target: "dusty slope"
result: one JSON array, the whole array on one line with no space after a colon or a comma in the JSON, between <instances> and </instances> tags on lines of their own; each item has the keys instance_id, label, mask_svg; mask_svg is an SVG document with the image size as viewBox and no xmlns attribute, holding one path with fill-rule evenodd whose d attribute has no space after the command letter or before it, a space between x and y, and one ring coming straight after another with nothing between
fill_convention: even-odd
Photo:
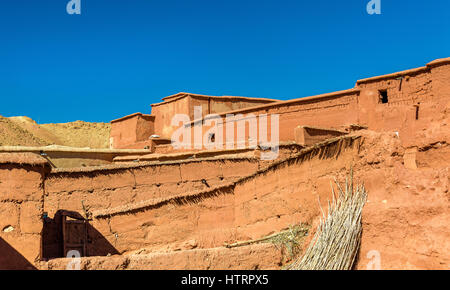
<instances>
[{"instance_id":1,"label":"dusty slope","mask_svg":"<svg viewBox=\"0 0 450 290\"><path fill-rule=\"evenodd\" d=\"M92 123L80 121L60 124L44 124L39 126L49 132L56 138L60 140L60 145L76 147L105 148L109 148L110 124L108 123Z\"/></svg>"},{"instance_id":2,"label":"dusty slope","mask_svg":"<svg viewBox=\"0 0 450 290\"><path fill-rule=\"evenodd\" d=\"M91 123L79 121L61 124L39 124L27 117L13 117L7 118L0 116L0 146L36 146L59 145L73 147L109 148L109 140L110 124L106 123Z\"/></svg>"},{"instance_id":3,"label":"dusty slope","mask_svg":"<svg viewBox=\"0 0 450 290\"><path fill-rule=\"evenodd\" d=\"M7 118L0 116L0 146L4 146L8 145L13 146L42 146L49 145L49 142L36 136L24 128L19 124Z\"/></svg>"}]
</instances>

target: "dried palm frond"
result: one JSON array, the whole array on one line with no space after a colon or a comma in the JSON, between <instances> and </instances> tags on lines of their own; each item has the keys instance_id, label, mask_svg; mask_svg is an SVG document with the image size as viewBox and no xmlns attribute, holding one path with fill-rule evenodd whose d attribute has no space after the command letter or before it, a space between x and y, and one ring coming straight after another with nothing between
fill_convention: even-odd
<instances>
[{"instance_id":1,"label":"dried palm frond","mask_svg":"<svg viewBox=\"0 0 450 290\"><path fill-rule=\"evenodd\" d=\"M331 205L328 201L329 210L326 218L322 209L323 218L311 243L304 255L289 266L288 269L293 270L350 270L354 265L359 248L361 239L362 227L361 219L363 207L366 201L367 195L366 191L363 185L353 186L353 175L352 171L347 179L344 188L335 180L339 192L337 198L332 187L333 199Z\"/></svg>"}]
</instances>

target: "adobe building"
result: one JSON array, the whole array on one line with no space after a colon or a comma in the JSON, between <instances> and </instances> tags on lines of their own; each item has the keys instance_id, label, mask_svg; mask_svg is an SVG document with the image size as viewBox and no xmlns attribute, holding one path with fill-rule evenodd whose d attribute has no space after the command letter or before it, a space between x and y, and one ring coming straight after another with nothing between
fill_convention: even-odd
<instances>
[{"instance_id":1,"label":"adobe building","mask_svg":"<svg viewBox=\"0 0 450 290\"><path fill-rule=\"evenodd\" d=\"M266 104L273 103L277 100L258 98L253 98L226 96L209 96L185 93L179 93L174 95L163 98L163 102L151 105L152 109L152 114L148 115L137 113L111 121L111 148L118 148L141 149L148 148L154 150L156 145L166 144L170 143L171 135L176 128L171 125L172 117L176 114L184 114L194 119L194 107L201 107L203 116L211 114L215 114ZM153 134L158 137L152 138Z\"/></svg>"},{"instance_id":2,"label":"adobe building","mask_svg":"<svg viewBox=\"0 0 450 290\"><path fill-rule=\"evenodd\" d=\"M164 147L167 153L167 144L170 144L171 135L178 127L170 125L174 114L185 114L190 117L192 129L196 126L201 126L204 134L212 127L204 126L208 114L217 114L223 118L220 128L226 129L226 115L233 114L244 119L251 114L257 116L279 114L279 134L280 142L296 141L297 130L303 130L296 127L302 126L340 130L348 130L351 125L364 126L376 131L394 131L399 133L406 144L408 140L442 109L447 107L450 94L450 58L434 60L422 67L381 76L358 80L354 88L342 91L284 101L238 97L216 97L181 93L164 98L162 103L153 104L151 115L135 114L112 121L111 138L112 148L120 148L149 149L153 152L160 152L159 148ZM201 106L203 119L194 121L194 106Z\"/></svg>"},{"instance_id":3,"label":"adobe building","mask_svg":"<svg viewBox=\"0 0 450 290\"><path fill-rule=\"evenodd\" d=\"M331 196L329 183L335 178L343 180L352 167L356 179L364 183L368 193L368 200L362 212L363 229L360 252L355 268L364 270L369 260L367 254L375 249L382 254L382 269L450 269L448 212L450 183L450 57L431 62L419 68L357 81L353 89L321 95L284 101L228 96L216 97L182 93L164 98L162 103L152 105L151 114L136 113L111 122L111 149L92 152L88 149L66 152L59 148L47 153L45 148L5 148L0 157L0 269L65 269L71 260L64 258L73 250L82 254L82 269L280 269L290 258L274 243L249 243L289 229L293 225L306 224L313 233ZM217 114L226 128L226 116L233 114L244 120L249 116L279 115L280 154L278 160L264 161L258 157L260 148L229 149L180 152L171 147L170 138L176 127L170 124L174 114L186 114L195 126L203 124L208 114ZM71 167L52 165L52 158L68 159L81 158L88 166L77 165L72 159ZM197 105L202 108L202 119L194 120L194 109ZM208 126L201 126L202 132L208 132ZM95 159L97 163L88 164L87 159Z\"/></svg>"}]
</instances>

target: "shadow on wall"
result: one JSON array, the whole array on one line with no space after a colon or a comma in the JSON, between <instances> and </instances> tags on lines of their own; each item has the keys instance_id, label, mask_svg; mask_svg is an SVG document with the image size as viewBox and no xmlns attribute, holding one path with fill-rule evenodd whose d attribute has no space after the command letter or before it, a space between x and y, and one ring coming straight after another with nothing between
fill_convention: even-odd
<instances>
[{"instance_id":1,"label":"shadow on wall","mask_svg":"<svg viewBox=\"0 0 450 290\"><path fill-rule=\"evenodd\" d=\"M80 214L76 212L60 210L56 212L53 218L46 217L44 220L44 226L42 238L42 256L44 260L47 260L56 258L67 257L67 253L72 250L78 250L81 256L89 257L90 256L103 256L119 254L115 247Z\"/></svg>"},{"instance_id":2,"label":"shadow on wall","mask_svg":"<svg viewBox=\"0 0 450 290\"><path fill-rule=\"evenodd\" d=\"M33 265L27 260L18 252L4 240L0 236L0 270L36 270L35 266Z\"/></svg>"}]
</instances>

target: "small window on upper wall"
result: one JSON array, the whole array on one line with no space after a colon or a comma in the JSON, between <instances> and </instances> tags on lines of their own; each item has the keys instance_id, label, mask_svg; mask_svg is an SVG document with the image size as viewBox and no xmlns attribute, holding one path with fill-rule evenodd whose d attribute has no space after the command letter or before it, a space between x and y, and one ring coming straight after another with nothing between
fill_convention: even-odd
<instances>
[{"instance_id":1,"label":"small window on upper wall","mask_svg":"<svg viewBox=\"0 0 450 290\"><path fill-rule=\"evenodd\" d=\"M379 103L385 104L388 103L388 94L387 90L380 90L379 92L380 100L379 98Z\"/></svg>"},{"instance_id":2,"label":"small window on upper wall","mask_svg":"<svg viewBox=\"0 0 450 290\"><path fill-rule=\"evenodd\" d=\"M215 133L211 133L210 135L209 133L209 138L208 138L210 143L214 143L215 141Z\"/></svg>"}]
</instances>

